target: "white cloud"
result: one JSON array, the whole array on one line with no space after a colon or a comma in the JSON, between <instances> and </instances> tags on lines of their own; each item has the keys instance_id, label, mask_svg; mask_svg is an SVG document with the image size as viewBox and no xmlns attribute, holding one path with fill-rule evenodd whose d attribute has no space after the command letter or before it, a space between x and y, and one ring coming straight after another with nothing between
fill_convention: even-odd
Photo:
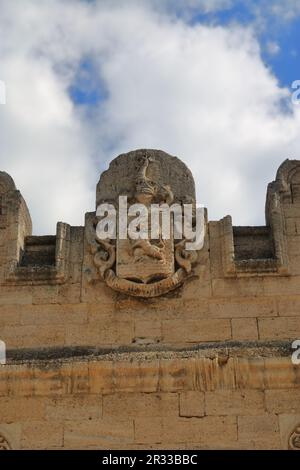
<instances>
[{"instance_id":1,"label":"white cloud","mask_svg":"<svg viewBox=\"0 0 300 470\"><path fill-rule=\"evenodd\" d=\"M280 27L286 27L288 23L296 19L300 14L300 4L299 0L261 0L258 2L252 2L252 0L246 0L246 5L256 18L255 21L255 27L259 30L272 31L272 32Z\"/></svg>"},{"instance_id":2,"label":"white cloud","mask_svg":"<svg viewBox=\"0 0 300 470\"><path fill-rule=\"evenodd\" d=\"M274 41L268 41L266 44L266 49L269 54L273 56L277 55L280 51L280 47L278 43Z\"/></svg>"},{"instance_id":3,"label":"white cloud","mask_svg":"<svg viewBox=\"0 0 300 470\"><path fill-rule=\"evenodd\" d=\"M268 6L270 11L273 15L277 16L286 21L289 21L300 15L300 5L299 0L276 0L272 2L268 2ZM263 6L267 5L265 1Z\"/></svg>"},{"instance_id":4,"label":"white cloud","mask_svg":"<svg viewBox=\"0 0 300 470\"><path fill-rule=\"evenodd\" d=\"M20 0L13 2L0 1L0 55L1 59L0 78L7 84L7 105L0 107L0 167L12 175L27 201L33 217L35 233L54 233L56 220L61 220L74 224L82 224L84 212L94 208L94 191L99 174L113 157L122 152L141 147L160 148L183 159L193 171L197 184L199 201L208 206L210 218L219 218L229 213L233 214L235 224L263 223L264 201L267 183L273 178L278 165L288 156L298 158L300 111L296 106L290 113L284 112L281 103L288 98L288 90L282 89L261 60L259 46L250 29L234 27L191 26L153 7L155 2L97 2ZM88 56L93 60L109 97L91 111L74 106L68 94L68 87L72 84L81 60Z\"/></svg>"},{"instance_id":5,"label":"white cloud","mask_svg":"<svg viewBox=\"0 0 300 470\"><path fill-rule=\"evenodd\" d=\"M202 13L209 13L224 10L230 8L233 4L233 0L132 0L140 2L143 1L146 5L154 7L158 9L167 11L168 12L172 11L174 12L188 14L196 11Z\"/></svg>"}]
</instances>

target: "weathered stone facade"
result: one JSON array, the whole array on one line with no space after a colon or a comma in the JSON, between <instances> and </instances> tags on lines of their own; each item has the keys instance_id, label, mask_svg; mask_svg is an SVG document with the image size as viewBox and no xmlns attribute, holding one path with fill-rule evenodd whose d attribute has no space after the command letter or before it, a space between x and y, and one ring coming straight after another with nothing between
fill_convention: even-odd
<instances>
[{"instance_id":1,"label":"weathered stone facade","mask_svg":"<svg viewBox=\"0 0 300 470\"><path fill-rule=\"evenodd\" d=\"M136 273L117 266L125 260L120 247L99 245L93 236L95 227L95 213L87 213L85 227L73 227L59 221L56 236L32 236L31 220L26 204L10 176L0 172L0 284L0 338L7 346L7 364L0 366L0 449L58 448L138 449L142 448L255 449L300 449L300 366L292 363L292 341L300 338L300 161L286 160L279 169L275 181L267 187L266 227L233 227L230 215L219 221L207 222L204 246L199 252L187 255L182 245L173 244L165 249L173 261L162 268L159 279L149 259L141 258L151 266L140 283ZM120 193L132 199L147 193L157 201L195 202L193 176L181 161L159 151L141 150L117 157L102 176L97 188L97 202L114 202Z\"/></svg>"}]
</instances>

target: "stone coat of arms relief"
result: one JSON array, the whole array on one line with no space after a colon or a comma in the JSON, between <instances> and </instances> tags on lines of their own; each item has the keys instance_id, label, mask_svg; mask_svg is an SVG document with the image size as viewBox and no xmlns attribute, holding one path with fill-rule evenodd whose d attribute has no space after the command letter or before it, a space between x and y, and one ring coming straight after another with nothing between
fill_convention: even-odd
<instances>
[{"instance_id":1,"label":"stone coat of arms relief","mask_svg":"<svg viewBox=\"0 0 300 470\"><path fill-rule=\"evenodd\" d=\"M86 235L94 263L97 268L100 278L110 287L115 290L139 297L155 297L166 293L180 286L191 273L193 267L197 261L198 253L194 250L186 250L187 238L175 239L173 223L170 223L170 237L162 237L162 218L159 219L158 236L151 238L151 216L147 222L148 239L120 238L120 221L116 225L116 239L107 239L99 238L96 227L100 217L95 216L86 227ZM119 196L126 196L128 205L141 204L147 209L153 204L168 207L175 203L181 207L185 204L191 204L195 207L195 194L193 176L181 161L160 151L152 150L140 150L121 155L112 162L108 170L102 174L97 189L97 206L102 203L110 203L115 209L117 215L120 211L119 202ZM137 216L128 214L127 224L128 228Z\"/></svg>"}]
</instances>

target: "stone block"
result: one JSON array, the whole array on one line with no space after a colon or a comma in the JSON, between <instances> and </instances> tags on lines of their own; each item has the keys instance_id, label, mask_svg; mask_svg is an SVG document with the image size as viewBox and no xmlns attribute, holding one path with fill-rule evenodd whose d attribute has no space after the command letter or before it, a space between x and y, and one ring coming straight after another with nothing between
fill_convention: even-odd
<instances>
[{"instance_id":1,"label":"stone block","mask_svg":"<svg viewBox=\"0 0 300 470\"><path fill-rule=\"evenodd\" d=\"M102 417L102 396L88 396L90 395L80 396L73 395L69 396L45 399L45 410L46 420L53 421L85 420L98 419Z\"/></svg>"},{"instance_id":2,"label":"stone block","mask_svg":"<svg viewBox=\"0 0 300 470\"><path fill-rule=\"evenodd\" d=\"M183 318L179 320L162 320L162 327L163 341L167 343L196 343L204 341L222 341L231 339L231 327L229 319L211 319L187 320Z\"/></svg>"},{"instance_id":3,"label":"stone block","mask_svg":"<svg viewBox=\"0 0 300 470\"><path fill-rule=\"evenodd\" d=\"M21 424L19 423L0 423L0 436L2 437L2 441L1 444L4 445L8 445L10 450L20 450L21 448Z\"/></svg>"},{"instance_id":4,"label":"stone block","mask_svg":"<svg viewBox=\"0 0 300 470\"><path fill-rule=\"evenodd\" d=\"M181 392L179 396L179 415L182 417L200 417L204 416L205 412L204 399L204 393L199 391L187 391L185 392Z\"/></svg>"},{"instance_id":5,"label":"stone block","mask_svg":"<svg viewBox=\"0 0 300 470\"><path fill-rule=\"evenodd\" d=\"M289 339L294 340L300 338L300 318L292 317L277 317L275 318L266 318L258 319L258 324L259 338L262 340Z\"/></svg>"},{"instance_id":6,"label":"stone block","mask_svg":"<svg viewBox=\"0 0 300 470\"><path fill-rule=\"evenodd\" d=\"M278 310L279 316L286 317L299 316L300 318L300 296L291 296L293 297L285 296L281 296L283 297L279 297L277 302L278 304Z\"/></svg>"},{"instance_id":7,"label":"stone block","mask_svg":"<svg viewBox=\"0 0 300 470\"><path fill-rule=\"evenodd\" d=\"M300 392L299 388L291 389L282 389L270 390L266 390L265 392L266 408L269 413L276 414L289 414L296 413L300 414Z\"/></svg>"},{"instance_id":8,"label":"stone block","mask_svg":"<svg viewBox=\"0 0 300 470\"><path fill-rule=\"evenodd\" d=\"M125 446L134 443L134 431L133 420L127 419L126 420L120 419L105 418L103 419L84 421L80 420L70 421L66 422L64 428L64 443L67 448L82 449L94 447L98 449L111 449L112 445L117 446L122 449Z\"/></svg>"},{"instance_id":9,"label":"stone block","mask_svg":"<svg viewBox=\"0 0 300 470\"><path fill-rule=\"evenodd\" d=\"M45 418L45 404L42 398L32 397L0 397L0 422L17 422L37 420Z\"/></svg>"},{"instance_id":10,"label":"stone block","mask_svg":"<svg viewBox=\"0 0 300 470\"><path fill-rule=\"evenodd\" d=\"M6 344L7 349L14 349L38 347L63 346L65 342L65 327L62 325L57 325L53 324L50 329L48 325L33 325L11 326L4 326L1 332L1 338Z\"/></svg>"},{"instance_id":11,"label":"stone block","mask_svg":"<svg viewBox=\"0 0 300 470\"><path fill-rule=\"evenodd\" d=\"M242 298L238 299L215 299L211 300L209 305L210 311L211 316L221 318L241 318L254 317L252 318L261 317L273 317L277 315L276 307L276 303L273 299L249 298L245 299Z\"/></svg>"},{"instance_id":12,"label":"stone block","mask_svg":"<svg viewBox=\"0 0 300 470\"><path fill-rule=\"evenodd\" d=\"M44 450L52 448L63 448L63 425L56 421L37 421L33 420L30 422L22 424L21 445L22 449L42 449Z\"/></svg>"},{"instance_id":13,"label":"stone block","mask_svg":"<svg viewBox=\"0 0 300 470\"><path fill-rule=\"evenodd\" d=\"M134 326L134 343L145 344L157 343L161 341L162 337L162 331L161 320L150 320L146 319L144 320L136 320Z\"/></svg>"},{"instance_id":14,"label":"stone block","mask_svg":"<svg viewBox=\"0 0 300 470\"><path fill-rule=\"evenodd\" d=\"M178 393L116 393L109 395L104 395L103 400L103 417L127 418L148 417L178 416L179 407L178 400Z\"/></svg>"},{"instance_id":15,"label":"stone block","mask_svg":"<svg viewBox=\"0 0 300 470\"><path fill-rule=\"evenodd\" d=\"M294 365L292 362L291 357L268 357L263 361L265 362L264 381L264 385L266 389L277 389L298 388L300 381L300 369L299 365Z\"/></svg>"},{"instance_id":16,"label":"stone block","mask_svg":"<svg viewBox=\"0 0 300 470\"><path fill-rule=\"evenodd\" d=\"M294 451L294 443L292 437L297 429L297 436L299 433L298 429L300 428L300 414L280 414L279 417L280 433L282 448L286 450L291 448L292 445ZM297 438L297 444L299 441ZM299 443L297 449L299 449Z\"/></svg>"},{"instance_id":17,"label":"stone block","mask_svg":"<svg viewBox=\"0 0 300 470\"><path fill-rule=\"evenodd\" d=\"M90 393L95 394L107 393L113 390L114 386L113 373L113 361L90 361L88 364Z\"/></svg>"},{"instance_id":18,"label":"stone block","mask_svg":"<svg viewBox=\"0 0 300 470\"><path fill-rule=\"evenodd\" d=\"M254 341L258 339L258 331L257 322L256 318L234 318L231 320L232 328L232 336L233 340L244 341Z\"/></svg>"},{"instance_id":19,"label":"stone block","mask_svg":"<svg viewBox=\"0 0 300 470\"><path fill-rule=\"evenodd\" d=\"M260 416L238 416L238 437L239 445L246 449L281 449L282 446L280 437L279 428L278 416L268 414L264 414Z\"/></svg>"},{"instance_id":20,"label":"stone block","mask_svg":"<svg viewBox=\"0 0 300 470\"><path fill-rule=\"evenodd\" d=\"M252 278L244 277L246 278L220 279L213 279L212 282L213 296L218 297L260 297L264 296L264 289L263 284L260 279L256 278Z\"/></svg>"},{"instance_id":21,"label":"stone block","mask_svg":"<svg viewBox=\"0 0 300 470\"><path fill-rule=\"evenodd\" d=\"M205 392L205 411L206 415L213 415L217 416L224 415L258 415L264 413L264 392L257 390L217 390L213 392Z\"/></svg>"},{"instance_id":22,"label":"stone block","mask_svg":"<svg viewBox=\"0 0 300 470\"><path fill-rule=\"evenodd\" d=\"M160 391L165 391L172 392L170 391L193 390L195 387L195 364L193 360L189 359L182 359L166 360L162 359L160 362L160 368L159 381L158 386Z\"/></svg>"},{"instance_id":23,"label":"stone block","mask_svg":"<svg viewBox=\"0 0 300 470\"><path fill-rule=\"evenodd\" d=\"M175 418L163 419L162 434L164 444L168 442L180 443L184 443L188 444L190 442L208 446L213 449L220 442L234 446L237 440L237 430L236 417L230 416L223 417L207 416L197 418Z\"/></svg>"}]
</instances>

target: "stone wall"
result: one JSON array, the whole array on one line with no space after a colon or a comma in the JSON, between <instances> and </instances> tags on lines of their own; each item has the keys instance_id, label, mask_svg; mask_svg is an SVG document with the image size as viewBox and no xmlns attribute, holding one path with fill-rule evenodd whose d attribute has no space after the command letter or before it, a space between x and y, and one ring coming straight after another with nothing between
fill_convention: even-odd
<instances>
[{"instance_id":1,"label":"stone wall","mask_svg":"<svg viewBox=\"0 0 300 470\"><path fill-rule=\"evenodd\" d=\"M282 345L269 351L263 348L235 347L217 350L212 348L202 351L193 351L161 353L117 353L85 359L30 360L27 356L27 362L8 365L0 370L0 402L1 417L0 434L4 435L13 448L53 449L57 448L124 449L286 449L290 446L289 441L300 421L299 385L300 381L300 368L292 364Z\"/></svg>"},{"instance_id":2,"label":"stone wall","mask_svg":"<svg viewBox=\"0 0 300 470\"><path fill-rule=\"evenodd\" d=\"M265 227L232 227L231 216L207 223L204 247L197 254L197 263L181 285L161 296L141 298L113 290L99 275L89 243L88 222L95 214L87 213L85 227L73 227L60 222L55 236L33 237L30 216L25 203L10 177L2 172L0 176L1 209L0 216L0 339L6 343L8 364L0 367L0 435L14 448L194 448L289 448L288 441L300 422L299 392L300 367L291 363L291 343L300 336L300 162L286 160L278 171L276 180L268 186ZM105 184L109 186L109 176L106 171ZM115 173L119 163L112 167Z\"/></svg>"}]
</instances>

